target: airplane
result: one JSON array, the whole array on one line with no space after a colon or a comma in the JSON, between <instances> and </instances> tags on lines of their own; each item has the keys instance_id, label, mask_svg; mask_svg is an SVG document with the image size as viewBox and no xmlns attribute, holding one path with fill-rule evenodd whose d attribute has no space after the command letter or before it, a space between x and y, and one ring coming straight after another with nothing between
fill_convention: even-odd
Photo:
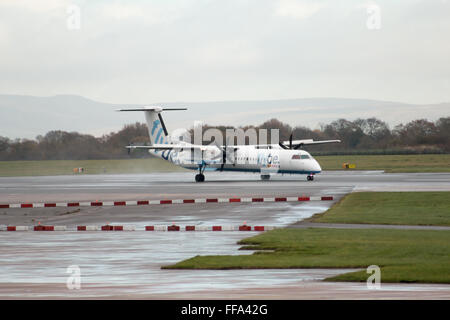
<instances>
[{"instance_id":1,"label":"airplane","mask_svg":"<svg viewBox=\"0 0 450 320\"><path fill-rule=\"evenodd\" d=\"M308 145L342 142L338 140L332 140L314 141L313 139L293 140L292 133L289 140L275 144L239 145L230 145L228 140L224 146L219 144L214 140L214 145L198 145L183 141L169 135L161 114L165 111L187 110L187 108L166 108L159 106L150 106L136 109L119 109L120 112L144 112L149 131L150 145L141 146L135 145L126 146L129 152L135 149L144 149L154 156L168 161L184 168L198 171L195 177L195 182L205 182L204 171L234 171L260 173L262 180L269 180L272 174L306 174L308 181L313 181L315 175L322 171L321 166L308 152L299 148Z\"/></svg>"}]
</instances>

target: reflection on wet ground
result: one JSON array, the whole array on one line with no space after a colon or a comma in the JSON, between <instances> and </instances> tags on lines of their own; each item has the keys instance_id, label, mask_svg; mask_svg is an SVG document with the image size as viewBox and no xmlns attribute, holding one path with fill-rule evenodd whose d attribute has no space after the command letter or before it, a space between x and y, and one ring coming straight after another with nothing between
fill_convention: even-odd
<instances>
[{"instance_id":1,"label":"reflection on wet ground","mask_svg":"<svg viewBox=\"0 0 450 320\"><path fill-rule=\"evenodd\" d=\"M231 254L251 254L251 251L239 251L238 240L257 234L253 232L147 232L143 231L125 232L76 232L67 231L49 233L27 232L0 232L0 298L63 298L92 297L113 298L117 297L148 298L269 298L273 299L310 298L349 298L368 297L365 284L326 283L317 281L349 270L297 270L162 270L160 266L174 263L196 255ZM49 199L62 200L111 199L168 198L220 196L273 195L333 195L336 201L348 191L374 188L397 189L412 186L417 189L450 189L448 176L411 174L386 175L379 172L360 172L351 174L325 173L312 183L290 177L268 182L259 181L258 177L245 175L211 175L208 183L197 185L191 182L191 173L173 174L61 177L0 178L0 202L25 198L31 201ZM109 223L132 224L139 228L143 226L174 223L182 225L237 225L246 222L251 225L285 226L327 209L333 202L311 202L302 204L288 203L235 204L217 205L178 205L141 208L136 207L118 208L89 208L78 213L61 215L60 212L42 209L9 209L1 212L0 224L4 224L31 225L32 219L41 219L54 225L100 224ZM385 285L386 290L375 293L371 292L370 297L407 297L413 293L416 298L437 297L450 298L449 286L417 285ZM72 265L80 266L82 290L68 290L65 285L68 277L67 268Z\"/></svg>"}]
</instances>

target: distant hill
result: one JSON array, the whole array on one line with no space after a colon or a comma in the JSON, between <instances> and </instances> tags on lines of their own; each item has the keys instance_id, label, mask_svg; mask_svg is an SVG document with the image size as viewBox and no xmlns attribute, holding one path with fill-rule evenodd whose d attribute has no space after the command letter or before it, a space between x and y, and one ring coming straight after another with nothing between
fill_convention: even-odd
<instances>
[{"instance_id":1,"label":"distant hill","mask_svg":"<svg viewBox=\"0 0 450 320\"><path fill-rule=\"evenodd\" d=\"M187 106L189 111L166 113L165 118L169 130L184 127L191 128L195 120L214 125L257 125L271 118L276 118L293 126L300 125L315 129L319 123L327 123L340 118L353 120L359 117L363 118L376 117L387 122L392 126L421 118L433 120L450 115L450 103L422 105L383 101L358 99L330 98L310 98L306 99L295 99L260 101L189 102L165 103L149 103L148 105L162 104L169 107ZM125 123L144 122L143 115L132 113L118 113L113 111L119 107L138 107L143 105L102 103L79 96L71 95L59 95L51 97L40 97L16 95L0 95L0 136L5 136L11 138L27 138L32 139L51 130L77 131L97 136L114 131L120 130Z\"/></svg>"}]
</instances>

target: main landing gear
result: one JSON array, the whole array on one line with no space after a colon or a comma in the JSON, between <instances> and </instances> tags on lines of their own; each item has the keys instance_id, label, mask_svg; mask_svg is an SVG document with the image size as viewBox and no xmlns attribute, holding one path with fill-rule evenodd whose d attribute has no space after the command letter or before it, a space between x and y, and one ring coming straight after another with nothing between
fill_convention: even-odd
<instances>
[{"instance_id":1,"label":"main landing gear","mask_svg":"<svg viewBox=\"0 0 450 320\"><path fill-rule=\"evenodd\" d=\"M261 180L269 180L270 179L270 175L269 174L265 175L263 175L265 174L261 175Z\"/></svg>"},{"instance_id":2,"label":"main landing gear","mask_svg":"<svg viewBox=\"0 0 450 320\"><path fill-rule=\"evenodd\" d=\"M309 181L313 181L314 179L314 175L313 174L309 174L307 177L308 182Z\"/></svg>"},{"instance_id":3,"label":"main landing gear","mask_svg":"<svg viewBox=\"0 0 450 320\"><path fill-rule=\"evenodd\" d=\"M206 167L206 165L202 164L204 165L199 165L199 172L195 177L195 181L198 182L203 182L205 181L205 177L203 173Z\"/></svg>"}]
</instances>

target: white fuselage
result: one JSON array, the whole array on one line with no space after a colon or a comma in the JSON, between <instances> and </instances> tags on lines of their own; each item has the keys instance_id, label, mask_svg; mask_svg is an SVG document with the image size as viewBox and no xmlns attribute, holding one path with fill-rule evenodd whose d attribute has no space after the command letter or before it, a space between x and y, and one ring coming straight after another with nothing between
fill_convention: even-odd
<instances>
[{"instance_id":1,"label":"white fuselage","mask_svg":"<svg viewBox=\"0 0 450 320\"><path fill-rule=\"evenodd\" d=\"M287 150L282 148L278 145L268 145L264 146L246 145L232 146L238 150L228 154L225 163L223 163L222 151L214 146L205 146L204 150L195 152L189 149L190 144L186 143L186 149L158 151L148 151L153 155L171 162L176 165L189 169L198 170L200 166L205 166L206 170L230 171L253 172L264 174L278 173L283 174L316 174L321 172L321 168L318 162L307 152L303 150Z\"/></svg>"},{"instance_id":2,"label":"white fuselage","mask_svg":"<svg viewBox=\"0 0 450 320\"><path fill-rule=\"evenodd\" d=\"M214 144L210 145L193 144L182 141L178 138L174 139L169 135L161 115L162 111L186 110L183 108L163 108L159 106L149 106L144 108L132 109L122 109L118 111L135 111L144 112L147 123L150 142L150 146L127 146L128 150L137 149L147 149L150 154L168 161L176 165L189 169L198 170L198 174L195 177L196 182L205 182L204 171L233 171L261 173L261 179L266 180L273 174L306 174L309 181L314 180L314 174L321 173L321 168L317 161L307 152L296 148L306 145L339 142L339 140L313 141L312 139L300 140L293 140L291 135L289 141L284 141L277 144L245 145L220 145L215 143L221 139L214 136ZM196 140L194 131L194 141Z\"/></svg>"}]
</instances>

